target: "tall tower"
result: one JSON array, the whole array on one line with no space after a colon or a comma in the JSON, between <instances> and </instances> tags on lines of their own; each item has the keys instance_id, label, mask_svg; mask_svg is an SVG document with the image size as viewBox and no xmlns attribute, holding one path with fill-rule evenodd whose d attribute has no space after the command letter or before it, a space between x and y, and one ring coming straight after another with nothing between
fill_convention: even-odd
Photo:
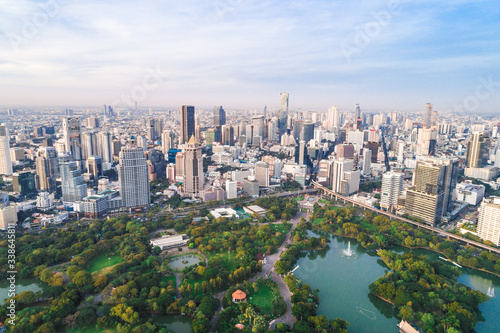
<instances>
[{"instance_id":1,"label":"tall tower","mask_svg":"<svg viewBox=\"0 0 500 333\"><path fill-rule=\"evenodd\" d=\"M339 110L337 106L333 106L328 110L327 117L328 124L328 128L331 132L335 127L339 127Z\"/></svg>"},{"instance_id":2,"label":"tall tower","mask_svg":"<svg viewBox=\"0 0 500 333\"><path fill-rule=\"evenodd\" d=\"M67 202L71 202L80 201L87 196L87 186L84 181L81 170L77 163L72 155L63 155L59 157L60 173L61 177L62 191L63 201Z\"/></svg>"},{"instance_id":3,"label":"tall tower","mask_svg":"<svg viewBox=\"0 0 500 333\"><path fill-rule=\"evenodd\" d=\"M83 159L82 154L82 143L81 132L80 119L77 117L64 117L62 126L63 130L63 134L65 147L66 152L70 153L74 158L78 162Z\"/></svg>"},{"instance_id":4,"label":"tall tower","mask_svg":"<svg viewBox=\"0 0 500 333\"><path fill-rule=\"evenodd\" d=\"M51 179L49 175L49 171L47 159L44 157L37 157L35 161L36 163L36 172L38 179L38 189L41 191L52 191L51 180Z\"/></svg>"},{"instance_id":5,"label":"tall tower","mask_svg":"<svg viewBox=\"0 0 500 333\"><path fill-rule=\"evenodd\" d=\"M109 132L101 132L97 134L97 155L101 157L102 158L103 166L104 170L107 170L113 160L112 157L111 140L111 136Z\"/></svg>"},{"instance_id":6,"label":"tall tower","mask_svg":"<svg viewBox=\"0 0 500 333\"><path fill-rule=\"evenodd\" d=\"M288 115L289 99L289 94L286 92L284 92L280 94L281 98L280 113L279 122L279 131L280 135L284 134L286 132L287 126Z\"/></svg>"},{"instance_id":7,"label":"tall tower","mask_svg":"<svg viewBox=\"0 0 500 333\"><path fill-rule=\"evenodd\" d=\"M119 156L118 175L119 175L120 191L122 198L124 207L138 207L148 205L150 202L150 190L147 164L143 149L135 146L135 140L132 135L130 143L121 149Z\"/></svg>"},{"instance_id":8,"label":"tall tower","mask_svg":"<svg viewBox=\"0 0 500 333\"><path fill-rule=\"evenodd\" d=\"M201 148L196 140L196 138L192 135L184 152L184 164L185 166L184 171L183 190L185 194L189 194L194 196L198 196L204 185L203 160Z\"/></svg>"},{"instance_id":9,"label":"tall tower","mask_svg":"<svg viewBox=\"0 0 500 333\"><path fill-rule=\"evenodd\" d=\"M180 112L180 136L179 143L182 144L187 143L190 139L191 136L195 134L195 110L194 106L182 105Z\"/></svg>"},{"instance_id":10,"label":"tall tower","mask_svg":"<svg viewBox=\"0 0 500 333\"><path fill-rule=\"evenodd\" d=\"M472 168L479 168L483 167L487 164L489 157L490 141L489 132L486 131L482 132L473 132L468 144L467 155L467 167Z\"/></svg>"},{"instance_id":11,"label":"tall tower","mask_svg":"<svg viewBox=\"0 0 500 333\"><path fill-rule=\"evenodd\" d=\"M9 140L10 142L9 132L7 127L3 122L0 126L0 174L8 175L12 175L13 171L12 162L11 163L10 145Z\"/></svg>"},{"instance_id":12,"label":"tall tower","mask_svg":"<svg viewBox=\"0 0 500 333\"><path fill-rule=\"evenodd\" d=\"M427 103L426 106L424 117L424 128L427 128L431 126L432 110L433 107L431 103Z\"/></svg>"},{"instance_id":13,"label":"tall tower","mask_svg":"<svg viewBox=\"0 0 500 333\"><path fill-rule=\"evenodd\" d=\"M215 106L213 112L214 122L214 126L221 126L226 124L226 113L222 106Z\"/></svg>"}]
</instances>

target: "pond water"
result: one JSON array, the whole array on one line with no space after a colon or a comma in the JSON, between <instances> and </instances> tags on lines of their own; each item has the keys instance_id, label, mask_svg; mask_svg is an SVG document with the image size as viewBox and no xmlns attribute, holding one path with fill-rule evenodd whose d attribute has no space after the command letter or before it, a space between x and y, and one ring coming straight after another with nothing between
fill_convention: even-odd
<instances>
[{"instance_id":1,"label":"pond water","mask_svg":"<svg viewBox=\"0 0 500 333\"><path fill-rule=\"evenodd\" d=\"M36 292L44 289L47 286L39 280L32 278L24 278L26 279L16 278L16 295L24 291L30 290L31 291ZM10 283L6 280L0 280L0 304L2 304L8 297Z\"/></svg>"},{"instance_id":2,"label":"pond water","mask_svg":"<svg viewBox=\"0 0 500 333\"><path fill-rule=\"evenodd\" d=\"M152 318L154 323L159 326L165 327L171 331L177 333L191 333L191 320L188 316L174 315L149 315L148 317Z\"/></svg>"},{"instance_id":3,"label":"pond water","mask_svg":"<svg viewBox=\"0 0 500 333\"><path fill-rule=\"evenodd\" d=\"M318 288L320 292L320 302L318 313L332 319L341 318L350 322L349 332L370 332L375 333L398 332L397 324L400 320L396 318L397 312L394 307L369 293L368 286L379 277L384 275L388 269L384 262L374 253L369 253L355 240L339 237L333 237L328 250L305 253L298 261L299 268L294 272L295 276L314 289ZM463 275L458 280L465 285L485 293L496 294L490 300L480 305L480 309L486 321L477 323L476 330L479 333L500 332L500 322L496 319L500 314L500 301L497 294L500 286L500 278L493 275L475 270L462 268ZM426 255L432 260L439 260L439 254L431 251L417 249L412 252ZM391 250L398 252L410 251L408 248L396 247Z\"/></svg>"},{"instance_id":4,"label":"pond water","mask_svg":"<svg viewBox=\"0 0 500 333\"><path fill-rule=\"evenodd\" d=\"M189 266L194 265L200 262L201 262L201 258L197 255L191 254L181 256L169 259L169 266L174 269L180 271Z\"/></svg>"}]
</instances>

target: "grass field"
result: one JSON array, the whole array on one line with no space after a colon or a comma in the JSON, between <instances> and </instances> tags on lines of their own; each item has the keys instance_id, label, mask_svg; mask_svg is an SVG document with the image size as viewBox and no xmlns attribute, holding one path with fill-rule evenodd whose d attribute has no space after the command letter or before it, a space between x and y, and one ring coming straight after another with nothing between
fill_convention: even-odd
<instances>
[{"instance_id":1,"label":"grass field","mask_svg":"<svg viewBox=\"0 0 500 333\"><path fill-rule=\"evenodd\" d=\"M209 258L209 259L214 258L219 258L221 259L223 264L222 264L220 268L231 272L235 270L237 266L235 258L235 253L230 253L225 252L221 253L216 253L212 255L212 253Z\"/></svg>"},{"instance_id":2,"label":"grass field","mask_svg":"<svg viewBox=\"0 0 500 333\"><path fill-rule=\"evenodd\" d=\"M96 272L105 268L111 267L124 261L119 255L101 254L97 256L91 261L91 262L89 267L87 271L90 273L92 273Z\"/></svg>"},{"instance_id":3,"label":"grass field","mask_svg":"<svg viewBox=\"0 0 500 333\"><path fill-rule=\"evenodd\" d=\"M272 288L259 282L258 287L258 291L251 293L249 302L259 307L264 315L272 315L272 299L274 298Z\"/></svg>"}]
</instances>

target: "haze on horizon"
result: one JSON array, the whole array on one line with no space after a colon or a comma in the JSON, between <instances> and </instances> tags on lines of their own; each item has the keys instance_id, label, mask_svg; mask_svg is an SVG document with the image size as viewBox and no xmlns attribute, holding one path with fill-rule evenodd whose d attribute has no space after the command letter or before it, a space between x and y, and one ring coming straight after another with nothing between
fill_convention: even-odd
<instances>
[{"instance_id":1,"label":"haze on horizon","mask_svg":"<svg viewBox=\"0 0 500 333\"><path fill-rule=\"evenodd\" d=\"M406 111L422 110L426 102L432 102L438 111L450 111L469 102L466 111L494 113L500 100L500 49L499 45L500 7L496 1L446 0L438 2L426 0L416 1L316 1L312 4L304 0L267 2L250 0L178 1L151 0L146 3L131 1L80 1L64 0L29 1L0 0L0 104L14 106L47 105L126 105L135 99L139 105L158 106L189 104L203 106L222 104L227 108L278 108L279 92L290 92L290 107L324 111L333 104L351 110L357 102L364 108Z\"/></svg>"}]
</instances>

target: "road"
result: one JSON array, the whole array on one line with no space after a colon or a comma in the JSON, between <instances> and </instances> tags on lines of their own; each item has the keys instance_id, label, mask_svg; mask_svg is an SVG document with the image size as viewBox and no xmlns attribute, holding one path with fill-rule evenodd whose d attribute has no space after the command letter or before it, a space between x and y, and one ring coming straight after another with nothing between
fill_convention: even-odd
<instances>
[{"instance_id":1,"label":"road","mask_svg":"<svg viewBox=\"0 0 500 333\"><path fill-rule=\"evenodd\" d=\"M186 214L192 211L199 211L204 208L211 209L215 209L215 208L228 205L229 204L221 201L218 205L212 206L204 205L197 205L193 207L189 207L182 209L176 209L172 211L168 211L164 209L156 215L160 216L165 216L172 213L176 216ZM315 189L306 189L304 190L293 191L287 192L282 192L266 195L266 197L272 197L276 196L279 197L296 196L315 193L319 190ZM242 202L242 204L252 202L259 198L251 198Z\"/></svg>"},{"instance_id":2,"label":"road","mask_svg":"<svg viewBox=\"0 0 500 333\"><path fill-rule=\"evenodd\" d=\"M355 201L351 198L341 195L313 181L312 183L316 188L320 189L327 195L333 196L340 200L362 208L367 210L374 211L376 214L388 216L391 220L398 220L403 222L408 223L435 233L441 236L457 240L470 245L498 254L500 254L500 249L486 245L482 243L468 239L432 226L427 224L420 223L382 210L377 209L374 207L359 203Z\"/></svg>"},{"instance_id":3,"label":"road","mask_svg":"<svg viewBox=\"0 0 500 333\"><path fill-rule=\"evenodd\" d=\"M291 328L296 321L296 318L292 315L291 310L292 305L291 302L291 292L281 276L274 271L274 266L276 262L281 256L282 253L286 250L286 246L290 241L292 232L299 223L302 217L308 219L309 213L305 214L300 212L289 222L292 223L292 227L286 236L282 244L278 249L277 252L266 257L266 263L262 267L262 272L253 277L248 281L253 282L258 279L267 277L271 274L271 279L278 284L280 292L284 299L287 305L287 309L284 315L272 321L274 327L277 323L282 322L288 324ZM211 322L212 331L214 331L218 317L218 313L223 309L219 308ZM213 296L221 301L225 293L224 291L214 295Z\"/></svg>"}]
</instances>

